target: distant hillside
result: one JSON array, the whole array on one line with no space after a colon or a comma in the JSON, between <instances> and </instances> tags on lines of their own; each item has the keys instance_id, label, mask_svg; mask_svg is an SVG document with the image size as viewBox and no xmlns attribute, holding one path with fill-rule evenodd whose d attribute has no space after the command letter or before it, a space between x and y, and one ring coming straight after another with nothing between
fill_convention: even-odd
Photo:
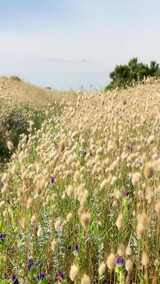
<instances>
[{"instance_id":1,"label":"distant hillside","mask_svg":"<svg viewBox=\"0 0 160 284\"><path fill-rule=\"evenodd\" d=\"M36 107L42 107L53 103L53 102L61 100L65 98L68 99L68 95L71 96L71 94L51 90L46 88L42 88L35 86L31 84L18 79L18 77L14 76L12 77L0 77L0 106L7 104L29 105Z\"/></svg>"}]
</instances>

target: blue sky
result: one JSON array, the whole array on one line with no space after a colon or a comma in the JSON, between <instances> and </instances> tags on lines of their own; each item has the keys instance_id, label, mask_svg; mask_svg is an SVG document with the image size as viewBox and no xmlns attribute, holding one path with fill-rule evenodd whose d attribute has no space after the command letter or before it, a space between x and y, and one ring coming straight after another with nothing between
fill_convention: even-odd
<instances>
[{"instance_id":1,"label":"blue sky","mask_svg":"<svg viewBox=\"0 0 160 284\"><path fill-rule=\"evenodd\" d=\"M31 82L42 85L50 85L60 89L79 88L83 85L86 87L92 85L96 87L103 87L108 79L108 76L116 64L125 63L132 57L137 56L143 61L147 62L153 59L159 62L160 46L160 39L159 35L160 21L159 13L160 9L160 0L154 0L90 0L0 0L0 74L4 75L15 74L19 75Z\"/></svg>"}]
</instances>

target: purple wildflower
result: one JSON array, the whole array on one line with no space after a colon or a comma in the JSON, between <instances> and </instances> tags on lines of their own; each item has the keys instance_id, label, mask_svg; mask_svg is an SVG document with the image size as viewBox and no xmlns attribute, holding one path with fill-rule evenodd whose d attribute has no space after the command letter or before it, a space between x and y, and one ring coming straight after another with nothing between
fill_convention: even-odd
<instances>
[{"instance_id":1,"label":"purple wildflower","mask_svg":"<svg viewBox=\"0 0 160 284\"><path fill-rule=\"evenodd\" d=\"M78 244L76 244L75 249L78 253L80 250L80 245Z\"/></svg>"},{"instance_id":2,"label":"purple wildflower","mask_svg":"<svg viewBox=\"0 0 160 284\"><path fill-rule=\"evenodd\" d=\"M38 275L37 279L39 280L43 280L45 277L45 273L44 272L40 272Z\"/></svg>"},{"instance_id":3,"label":"purple wildflower","mask_svg":"<svg viewBox=\"0 0 160 284\"><path fill-rule=\"evenodd\" d=\"M125 197L128 197L129 196L129 192L127 191L125 191L121 194Z\"/></svg>"},{"instance_id":4,"label":"purple wildflower","mask_svg":"<svg viewBox=\"0 0 160 284\"><path fill-rule=\"evenodd\" d=\"M0 233L0 241L4 241L6 237L6 234L4 233Z\"/></svg>"},{"instance_id":5,"label":"purple wildflower","mask_svg":"<svg viewBox=\"0 0 160 284\"><path fill-rule=\"evenodd\" d=\"M116 265L121 266L123 266L125 263L125 261L123 257L119 256L118 256L116 260Z\"/></svg>"},{"instance_id":6,"label":"purple wildflower","mask_svg":"<svg viewBox=\"0 0 160 284\"><path fill-rule=\"evenodd\" d=\"M32 258L29 258L28 263L28 270L30 271L34 264L34 262Z\"/></svg>"},{"instance_id":7,"label":"purple wildflower","mask_svg":"<svg viewBox=\"0 0 160 284\"><path fill-rule=\"evenodd\" d=\"M59 271L56 276L56 281L62 281L64 278L64 272L60 271Z\"/></svg>"},{"instance_id":8,"label":"purple wildflower","mask_svg":"<svg viewBox=\"0 0 160 284\"><path fill-rule=\"evenodd\" d=\"M19 280L17 279L16 275L13 275L12 278L12 283L15 284L19 284Z\"/></svg>"},{"instance_id":9,"label":"purple wildflower","mask_svg":"<svg viewBox=\"0 0 160 284\"><path fill-rule=\"evenodd\" d=\"M52 185L55 184L55 176L51 176L50 179Z\"/></svg>"}]
</instances>

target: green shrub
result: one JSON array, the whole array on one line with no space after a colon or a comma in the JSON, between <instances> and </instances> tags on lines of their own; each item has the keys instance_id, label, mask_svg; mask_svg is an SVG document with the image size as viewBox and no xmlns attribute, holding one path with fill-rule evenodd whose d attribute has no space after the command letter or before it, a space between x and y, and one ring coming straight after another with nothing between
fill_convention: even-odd
<instances>
[{"instance_id":1,"label":"green shrub","mask_svg":"<svg viewBox=\"0 0 160 284\"><path fill-rule=\"evenodd\" d=\"M32 121L33 123L32 131L34 132L36 130L40 128L46 116L44 111L38 110L34 110L26 107L22 108L19 108L15 107L13 108L9 108L1 112L0 119L0 163L3 163L8 161L15 150L16 150L20 140L22 134L25 134L27 137L29 133L29 121ZM13 149L8 149L8 145L7 144L9 140L13 145Z\"/></svg>"},{"instance_id":2,"label":"green shrub","mask_svg":"<svg viewBox=\"0 0 160 284\"><path fill-rule=\"evenodd\" d=\"M22 81L21 78L20 78L17 76L14 75L9 78L12 79L14 81L21 82Z\"/></svg>"},{"instance_id":3,"label":"green shrub","mask_svg":"<svg viewBox=\"0 0 160 284\"><path fill-rule=\"evenodd\" d=\"M159 77L160 75L160 69L159 65L155 61L151 61L149 65L141 63L139 63L137 58L134 58L129 61L127 65L117 65L114 70L114 71L110 73L110 76L111 80L110 84L106 86L105 91L110 90L116 88L125 88L128 86L132 86L137 82L138 82L142 81L148 77Z\"/></svg>"}]
</instances>

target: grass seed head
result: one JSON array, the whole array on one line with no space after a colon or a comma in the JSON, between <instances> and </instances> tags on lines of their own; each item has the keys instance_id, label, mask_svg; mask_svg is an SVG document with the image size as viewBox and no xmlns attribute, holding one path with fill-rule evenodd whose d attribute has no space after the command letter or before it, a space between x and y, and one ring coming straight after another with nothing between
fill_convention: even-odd
<instances>
[{"instance_id":1,"label":"grass seed head","mask_svg":"<svg viewBox=\"0 0 160 284\"><path fill-rule=\"evenodd\" d=\"M81 284L91 284L91 282L90 277L86 274L84 274L81 279Z\"/></svg>"},{"instance_id":2,"label":"grass seed head","mask_svg":"<svg viewBox=\"0 0 160 284\"><path fill-rule=\"evenodd\" d=\"M126 256L131 256L132 254L132 250L130 246L131 245L128 245L125 252Z\"/></svg>"},{"instance_id":3,"label":"grass seed head","mask_svg":"<svg viewBox=\"0 0 160 284\"><path fill-rule=\"evenodd\" d=\"M105 273L106 265L103 261L99 266L98 270L99 276L101 276Z\"/></svg>"},{"instance_id":4,"label":"grass seed head","mask_svg":"<svg viewBox=\"0 0 160 284\"><path fill-rule=\"evenodd\" d=\"M87 229L91 221L91 216L89 212L82 212L80 216L80 220L82 227L83 225L84 230L88 230Z\"/></svg>"},{"instance_id":5,"label":"grass seed head","mask_svg":"<svg viewBox=\"0 0 160 284\"><path fill-rule=\"evenodd\" d=\"M54 238L51 243L51 249L54 254L57 244L57 242Z\"/></svg>"},{"instance_id":6,"label":"grass seed head","mask_svg":"<svg viewBox=\"0 0 160 284\"><path fill-rule=\"evenodd\" d=\"M115 254L112 253L108 256L107 261L106 263L108 268L110 271L113 271L115 267L116 258Z\"/></svg>"},{"instance_id":7,"label":"grass seed head","mask_svg":"<svg viewBox=\"0 0 160 284\"><path fill-rule=\"evenodd\" d=\"M72 264L71 268L70 269L69 276L72 281L75 281L77 279L79 272L79 268L76 264Z\"/></svg>"},{"instance_id":8,"label":"grass seed head","mask_svg":"<svg viewBox=\"0 0 160 284\"><path fill-rule=\"evenodd\" d=\"M126 248L124 244L120 244L117 251L117 255L120 256L125 256L125 254Z\"/></svg>"},{"instance_id":9,"label":"grass seed head","mask_svg":"<svg viewBox=\"0 0 160 284\"><path fill-rule=\"evenodd\" d=\"M117 218L116 223L116 225L119 231L123 226L124 224L123 215L124 214L120 213Z\"/></svg>"},{"instance_id":10,"label":"grass seed head","mask_svg":"<svg viewBox=\"0 0 160 284\"><path fill-rule=\"evenodd\" d=\"M141 260L142 266L147 267L149 263L149 259L148 254L144 251L143 251Z\"/></svg>"},{"instance_id":11,"label":"grass seed head","mask_svg":"<svg viewBox=\"0 0 160 284\"><path fill-rule=\"evenodd\" d=\"M145 178L152 178L155 172L155 168L153 163L147 163L144 168L144 174Z\"/></svg>"},{"instance_id":12,"label":"grass seed head","mask_svg":"<svg viewBox=\"0 0 160 284\"><path fill-rule=\"evenodd\" d=\"M135 185L136 187L137 183L138 185L141 179L141 174L137 172L138 173L134 173L132 176L132 183L134 187Z\"/></svg>"},{"instance_id":13,"label":"grass seed head","mask_svg":"<svg viewBox=\"0 0 160 284\"><path fill-rule=\"evenodd\" d=\"M156 212L158 217L160 217L160 201L157 201L155 204L155 212Z\"/></svg>"},{"instance_id":14,"label":"grass seed head","mask_svg":"<svg viewBox=\"0 0 160 284\"><path fill-rule=\"evenodd\" d=\"M133 263L131 259L127 259L125 263L125 267L128 273L130 274L132 272L133 268Z\"/></svg>"}]
</instances>

